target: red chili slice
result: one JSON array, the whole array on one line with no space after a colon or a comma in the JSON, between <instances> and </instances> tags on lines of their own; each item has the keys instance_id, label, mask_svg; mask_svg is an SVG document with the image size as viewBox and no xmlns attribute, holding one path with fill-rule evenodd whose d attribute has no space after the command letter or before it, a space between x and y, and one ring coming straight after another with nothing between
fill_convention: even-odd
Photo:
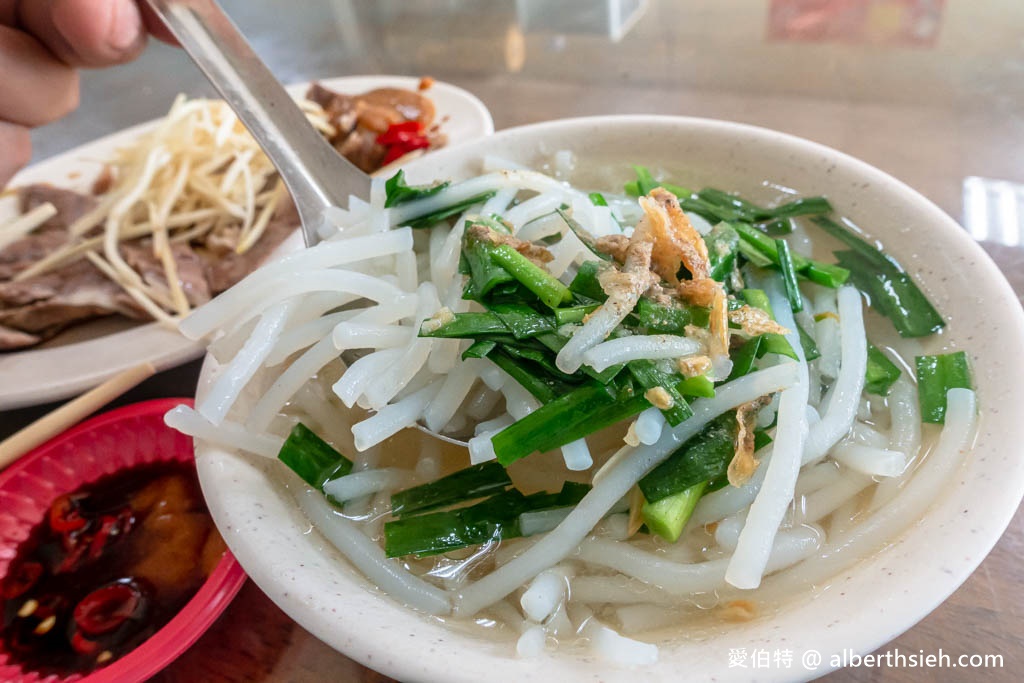
<instances>
[{"instance_id":1,"label":"red chili slice","mask_svg":"<svg viewBox=\"0 0 1024 683\"><path fill-rule=\"evenodd\" d=\"M75 606L73 613L74 622L83 633L92 636L100 635L114 630L143 609L144 605L144 597L140 589L131 582L122 581L106 585L90 593Z\"/></svg>"},{"instance_id":2,"label":"red chili slice","mask_svg":"<svg viewBox=\"0 0 1024 683\"><path fill-rule=\"evenodd\" d=\"M27 561L17 564L4 580L1 594L4 599L13 599L22 595L32 588L43 574L44 569L41 563L33 561Z\"/></svg>"},{"instance_id":3,"label":"red chili slice","mask_svg":"<svg viewBox=\"0 0 1024 683\"><path fill-rule=\"evenodd\" d=\"M89 548L88 541L88 537L83 538L78 536L76 542L70 546L61 562L53 569L53 574L61 574L74 571L80 567L84 559Z\"/></svg>"},{"instance_id":4,"label":"red chili slice","mask_svg":"<svg viewBox=\"0 0 1024 683\"><path fill-rule=\"evenodd\" d=\"M376 142L386 147L387 151L383 161L385 165L394 161L414 150L428 148L430 144L429 140L423 133L423 125L418 119L399 123L391 124L388 129L377 137Z\"/></svg>"},{"instance_id":5,"label":"red chili slice","mask_svg":"<svg viewBox=\"0 0 1024 683\"><path fill-rule=\"evenodd\" d=\"M417 120L412 120L403 122L391 124L385 132L380 134L377 138L377 143L383 145L390 145L398 143L404 143L408 141L413 137L422 136L423 124Z\"/></svg>"},{"instance_id":6,"label":"red chili slice","mask_svg":"<svg viewBox=\"0 0 1024 683\"><path fill-rule=\"evenodd\" d=\"M422 140L403 145L393 145L387 148L388 150L381 164L386 165L417 149L424 149L429 148L430 144L424 137Z\"/></svg>"},{"instance_id":7,"label":"red chili slice","mask_svg":"<svg viewBox=\"0 0 1024 683\"><path fill-rule=\"evenodd\" d=\"M107 546L116 541L117 530L119 521L118 518L110 515L103 515L100 521L100 524L93 537L89 549L89 557L94 560L99 558L103 553Z\"/></svg>"},{"instance_id":8,"label":"red chili slice","mask_svg":"<svg viewBox=\"0 0 1024 683\"><path fill-rule=\"evenodd\" d=\"M82 528L86 525L87 521L82 515L76 498L72 498L68 493L59 497L54 501L49 510L49 523L52 530L57 533L68 533Z\"/></svg>"},{"instance_id":9,"label":"red chili slice","mask_svg":"<svg viewBox=\"0 0 1024 683\"><path fill-rule=\"evenodd\" d=\"M89 639L84 636L81 631L76 630L70 638L71 647L78 653L87 655L95 653L99 648L99 643Z\"/></svg>"}]
</instances>

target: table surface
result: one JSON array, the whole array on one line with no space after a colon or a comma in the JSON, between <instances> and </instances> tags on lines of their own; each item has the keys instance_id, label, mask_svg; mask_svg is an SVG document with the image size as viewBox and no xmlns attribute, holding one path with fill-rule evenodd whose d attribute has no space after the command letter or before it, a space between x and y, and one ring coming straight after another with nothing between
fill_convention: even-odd
<instances>
[{"instance_id":1,"label":"table surface","mask_svg":"<svg viewBox=\"0 0 1024 683\"><path fill-rule=\"evenodd\" d=\"M1019 295L1024 294L1024 251L1020 247L1024 207L1024 3L1015 0L585 0L494 2L490 0L352 0L315 0L289 3L287 11L271 0L224 0L223 4L273 70L284 82L362 73L430 75L474 91L491 109L497 129L559 117L614 113L652 113L701 116L750 123L785 131L843 150L903 179L965 225L1004 270ZM213 628L180 659L156 678L162 681L390 680L329 649L289 619L250 582ZM1014 680L1024 657L1024 574L1019 559L1024 552L1024 517L1019 512L1001 541L968 581L937 610L880 651L1003 655L1004 668L979 671L932 669L927 675L937 681ZM34 132L35 159L41 159L120 128L162 115L176 93L210 94L207 84L183 54L165 45L153 45L135 64L83 75L81 107L73 116ZM199 364L194 363L157 375L118 401L193 394ZM833 681L909 681L921 678L915 669L865 668L835 671ZM6 435L54 406L39 406L0 415L0 436Z\"/></svg>"}]
</instances>

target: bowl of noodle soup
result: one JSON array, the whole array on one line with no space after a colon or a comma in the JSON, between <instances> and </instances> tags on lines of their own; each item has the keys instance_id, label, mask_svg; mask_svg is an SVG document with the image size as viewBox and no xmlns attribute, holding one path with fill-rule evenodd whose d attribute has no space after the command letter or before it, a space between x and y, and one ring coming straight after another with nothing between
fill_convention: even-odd
<instances>
[{"instance_id":1,"label":"bowl of noodle soup","mask_svg":"<svg viewBox=\"0 0 1024 683\"><path fill-rule=\"evenodd\" d=\"M523 645L531 625L518 610L525 586L498 592L502 607L470 586L488 572L471 568L456 584L446 583L445 570L474 560L470 551L431 560L403 560L401 567L420 573L464 609L456 618L427 600L414 610L378 589L388 578L366 579L366 558L376 553L361 532L347 559L334 547L353 527L322 531L315 522L327 504L272 457L297 418L345 454L355 457L360 433L330 389L342 376L342 363L319 364L281 410L268 416L266 434L244 430L286 365L253 361L236 401L223 408L221 437L193 426L200 479L212 514L230 548L250 576L285 612L323 641L361 663L401 680L625 680L639 673L746 681L747 670L729 665L735 648L785 649L796 654L795 666L764 669L766 681L817 677L836 667L831 655L850 650L866 654L910 628L953 592L981 562L1007 526L1024 492L1024 467L1014 449L1024 438L1024 424L997 407L1020 404L1024 361L1003 351L1024 344L1024 319L1014 292L983 251L942 211L901 182L836 150L777 132L733 123L673 117L602 117L551 122L505 131L486 139L440 151L405 167L409 184L478 177L486 167L534 168L586 189L614 193L633 177L632 163L691 186L721 188L763 205L819 194L901 262L946 322L941 333L920 339L901 339L884 318L867 308L863 321L873 345L892 350L912 377L914 356L964 351L969 359L974 394L950 398L947 431L959 425L961 434L945 437L930 424L917 435L922 448L908 475L894 484L867 476L835 506L827 501L847 487L819 462L806 462L787 513L790 550L776 548L763 579L755 590L742 590L677 565L719 563L722 572L745 519L734 506L698 505L683 547L649 542L633 555L608 547L610 516L599 523L604 531L573 548L560 566L595 565L565 578L566 631L533 631L541 645ZM468 464L464 450L408 428L386 439L379 448L388 467L409 470L417 484ZM201 405L258 335L251 326L213 340L196 399ZM536 491L564 464L547 454L526 459L509 469L517 486ZM505 566L543 542L528 538L497 544L486 561ZM891 413L873 423L890 444L900 436L905 416ZM799 654L814 649L823 655L816 668L800 665ZM815 240L814 256L827 260L832 242ZM783 390L779 366L763 381ZM385 513L370 507L363 517L381 522ZM861 299L840 293L839 309ZM591 442L596 461L610 447Z\"/></svg>"}]
</instances>

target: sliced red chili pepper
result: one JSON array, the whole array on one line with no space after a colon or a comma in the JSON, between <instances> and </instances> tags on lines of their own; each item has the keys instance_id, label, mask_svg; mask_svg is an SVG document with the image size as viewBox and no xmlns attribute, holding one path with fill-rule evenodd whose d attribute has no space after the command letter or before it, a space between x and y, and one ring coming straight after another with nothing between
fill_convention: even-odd
<instances>
[{"instance_id":1,"label":"sliced red chili pepper","mask_svg":"<svg viewBox=\"0 0 1024 683\"><path fill-rule=\"evenodd\" d=\"M57 533L68 533L82 528L86 525L87 521L82 515L77 499L67 493L57 498L50 507L49 514L49 523L52 530Z\"/></svg>"},{"instance_id":2,"label":"sliced red chili pepper","mask_svg":"<svg viewBox=\"0 0 1024 683\"><path fill-rule=\"evenodd\" d=\"M57 567L53 569L53 574L60 574L76 570L81 564L84 557L89 549L88 537L78 536L77 538L84 542L72 544L63 559Z\"/></svg>"},{"instance_id":3,"label":"sliced red chili pepper","mask_svg":"<svg viewBox=\"0 0 1024 683\"><path fill-rule=\"evenodd\" d=\"M426 138L421 139L423 140L403 145L393 145L387 148L388 150L382 163L386 165L417 149L424 149L429 148L430 144Z\"/></svg>"},{"instance_id":4,"label":"sliced red chili pepper","mask_svg":"<svg viewBox=\"0 0 1024 683\"><path fill-rule=\"evenodd\" d=\"M126 506L117 514L117 520L116 533L120 536L125 536L133 529L136 520L135 517L134 512L131 507Z\"/></svg>"},{"instance_id":5,"label":"sliced red chili pepper","mask_svg":"<svg viewBox=\"0 0 1024 683\"><path fill-rule=\"evenodd\" d=\"M413 120L391 124L385 132L377 136L376 143L383 145L390 145L398 143L404 143L414 136L422 136L423 124L418 120Z\"/></svg>"},{"instance_id":6,"label":"sliced red chili pepper","mask_svg":"<svg viewBox=\"0 0 1024 683\"><path fill-rule=\"evenodd\" d=\"M85 634L95 636L112 631L144 609L144 597L141 591L132 581L118 581L95 590L83 598L73 609L73 618L75 623Z\"/></svg>"},{"instance_id":7,"label":"sliced red chili pepper","mask_svg":"<svg viewBox=\"0 0 1024 683\"><path fill-rule=\"evenodd\" d=\"M10 571L4 581L1 594L4 599L13 599L22 595L32 588L43 574L44 569L41 563L33 561L26 561L18 564Z\"/></svg>"},{"instance_id":8,"label":"sliced red chili pepper","mask_svg":"<svg viewBox=\"0 0 1024 683\"><path fill-rule=\"evenodd\" d=\"M430 146L429 140L423 133L423 123L417 120L413 120L391 124L388 129L377 137L376 142L388 149L382 164L388 164L417 149L424 149Z\"/></svg>"},{"instance_id":9,"label":"sliced red chili pepper","mask_svg":"<svg viewBox=\"0 0 1024 683\"><path fill-rule=\"evenodd\" d=\"M89 548L89 557L93 560L98 559L103 553L107 547L118 540L118 532L120 525L120 518L110 515L103 515L100 521L99 527L93 536Z\"/></svg>"},{"instance_id":10,"label":"sliced red chili pepper","mask_svg":"<svg viewBox=\"0 0 1024 683\"><path fill-rule=\"evenodd\" d=\"M99 648L99 643L89 639L84 636L81 631L76 630L70 638L71 647L78 653L87 655L95 653Z\"/></svg>"}]
</instances>

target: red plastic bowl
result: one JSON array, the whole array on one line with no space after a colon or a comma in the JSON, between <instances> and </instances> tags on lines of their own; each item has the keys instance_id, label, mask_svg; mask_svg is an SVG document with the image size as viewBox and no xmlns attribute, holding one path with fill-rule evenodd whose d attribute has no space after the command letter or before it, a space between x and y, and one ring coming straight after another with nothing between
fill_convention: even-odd
<instances>
[{"instance_id":1,"label":"red plastic bowl","mask_svg":"<svg viewBox=\"0 0 1024 683\"><path fill-rule=\"evenodd\" d=\"M75 490L105 475L136 465L167 461L191 462L194 458L192 440L165 425L162 416L175 405L192 404L191 399L157 399L119 408L86 421L34 450L0 474L0 581L5 576L20 544L41 520L55 498ZM11 661L0 640L0 681L19 683L86 681L92 683L142 681L158 672L188 649L225 609L243 585L247 575L227 549L217 566L186 606L161 629L138 647L115 662L86 676L75 674L63 678L24 671Z\"/></svg>"}]
</instances>

